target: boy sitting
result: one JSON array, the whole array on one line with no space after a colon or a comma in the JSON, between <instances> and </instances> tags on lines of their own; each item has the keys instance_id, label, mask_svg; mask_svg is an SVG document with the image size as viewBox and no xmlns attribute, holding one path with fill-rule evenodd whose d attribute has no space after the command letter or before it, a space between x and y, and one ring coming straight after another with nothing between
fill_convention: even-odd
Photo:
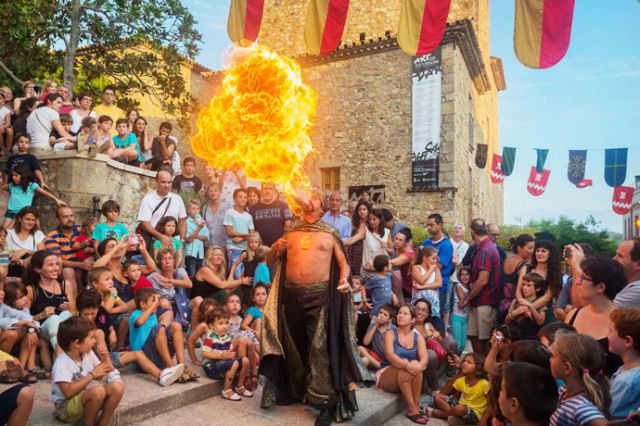
<instances>
[{"instance_id":1,"label":"boy sitting","mask_svg":"<svg viewBox=\"0 0 640 426\"><path fill-rule=\"evenodd\" d=\"M76 137L75 133L71 132L71 127L73 123L73 120L69 114L60 114L60 122L63 128L70 136L62 137L59 133L55 128L52 131L50 136L49 141L54 151L71 150L76 149Z\"/></svg>"},{"instance_id":2,"label":"boy sitting","mask_svg":"<svg viewBox=\"0 0 640 426\"><path fill-rule=\"evenodd\" d=\"M95 325L88 320L77 317L72 317L60 323L57 336L59 345L63 352L58 355L53 366L52 377L52 399L55 406L55 414L58 419L66 423L76 423L82 420L85 425L108 425L124 393L124 384L120 381L115 381L105 384L98 383L94 380L102 380L108 372L109 367L98 359L92 350L96 343L95 334Z\"/></svg>"},{"instance_id":3,"label":"boy sitting","mask_svg":"<svg viewBox=\"0 0 640 426\"><path fill-rule=\"evenodd\" d=\"M395 325L391 323L391 318L393 318L395 313L395 308L390 304L385 304L380 307L377 316L373 318L367 331L363 339L364 346L358 346L359 353L365 366L376 370L380 368L381 361L385 358L384 353L384 335L386 331L396 329Z\"/></svg>"},{"instance_id":4,"label":"boy sitting","mask_svg":"<svg viewBox=\"0 0 640 426\"><path fill-rule=\"evenodd\" d=\"M610 315L611 321L609 327L610 331L608 336L609 348L611 352L620 356L624 363L614 374L611 379L611 386L610 390L611 396L610 414L612 419L623 419L630 415L631 411L638 410L640 404L640 307L626 307L615 309Z\"/></svg>"},{"instance_id":5,"label":"boy sitting","mask_svg":"<svg viewBox=\"0 0 640 426\"><path fill-rule=\"evenodd\" d=\"M160 369L176 366L173 360L174 352L178 364L184 364L184 342L182 328L179 323L173 322L168 325L158 322L156 313L160 304L160 296L154 288L142 288L136 292L134 297L137 309L131 315L129 321L131 350L135 351L140 350ZM182 383L199 377L194 371L185 366L183 375L177 380Z\"/></svg>"},{"instance_id":6,"label":"boy sitting","mask_svg":"<svg viewBox=\"0 0 640 426\"><path fill-rule=\"evenodd\" d=\"M144 159L139 152L139 146L135 135L129 132L129 125L128 120L124 118L121 118L116 121L116 129L117 133L114 137L113 135L111 148L109 152L109 156L116 161L135 166L138 166Z\"/></svg>"},{"instance_id":7,"label":"boy sitting","mask_svg":"<svg viewBox=\"0 0 640 426\"><path fill-rule=\"evenodd\" d=\"M534 272L531 272L524 275L522 279L522 299L513 300L505 320L507 324L513 322L518 332L519 339L535 339L540 328L544 324L545 316L546 306L541 307L539 310L535 309L532 304L537 298L536 293L540 290L544 280L542 276Z\"/></svg>"}]
</instances>

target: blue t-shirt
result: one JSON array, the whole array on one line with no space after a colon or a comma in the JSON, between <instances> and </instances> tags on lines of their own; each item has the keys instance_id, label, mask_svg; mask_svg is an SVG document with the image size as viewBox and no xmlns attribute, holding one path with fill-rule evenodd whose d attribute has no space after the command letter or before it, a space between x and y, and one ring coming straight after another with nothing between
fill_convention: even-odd
<instances>
[{"instance_id":1,"label":"blue t-shirt","mask_svg":"<svg viewBox=\"0 0 640 426\"><path fill-rule=\"evenodd\" d=\"M260 319L261 319L263 314L261 310L255 306L251 306L245 313L243 317L244 318L246 318L247 314L252 316L252 320L250 324L251 326L255 320Z\"/></svg>"},{"instance_id":2,"label":"blue t-shirt","mask_svg":"<svg viewBox=\"0 0 640 426\"><path fill-rule=\"evenodd\" d=\"M117 223L113 226L108 225L105 221L97 224L92 234L91 238L99 242L100 242L108 238L116 237L119 240L128 234L128 231L125 225L121 223Z\"/></svg>"},{"instance_id":3,"label":"blue t-shirt","mask_svg":"<svg viewBox=\"0 0 640 426\"><path fill-rule=\"evenodd\" d=\"M373 316L377 315L379 310L382 305L392 303L392 289L391 274L385 274L385 277L377 275L377 274L366 280L365 285L367 293L371 298L373 307L371 313Z\"/></svg>"},{"instance_id":4,"label":"blue t-shirt","mask_svg":"<svg viewBox=\"0 0 640 426\"><path fill-rule=\"evenodd\" d=\"M611 398L610 413L612 419L622 419L627 417L631 411L637 410L640 406L640 365L625 371L622 365L614 374L611 379L611 386L610 390Z\"/></svg>"},{"instance_id":5,"label":"blue t-shirt","mask_svg":"<svg viewBox=\"0 0 640 426\"><path fill-rule=\"evenodd\" d=\"M594 420L605 419L604 415L596 407L584 394L580 394L563 401L562 400L566 391L566 387L559 388L559 404L557 409L552 415L550 419L550 426L583 426Z\"/></svg>"},{"instance_id":6,"label":"blue t-shirt","mask_svg":"<svg viewBox=\"0 0 640 426\"><path fill-rule=\"evenodd\" d=\"M141 350L149 336L152 329L158 322L157 317L155 313L150 316L142 326L136 327L135 322L142 314L142 310L135 310L131 315L129 319L130 337L130 346L132 351Z\"/></svg>"},{"instance_id":7,"label":"blue t-shirt","mask_svg":"<svg viewBox=\"0 0 640 426\"><path fill-rule=\"evenodd\" d=\"M7 208L8 211L18 213L23 207L31 206L36 191L39 186L37 182L31 182L27 187L25 192L20 185L16 185L11 182L8 185L10 195Z\"/></svg>"},{"instance_id":8,"label":"blue t-shirt","mask_svg":"<svg viewBox=\"0 0 640 426\"><path fill-rule=\"evenodd\" d=\"M255 286L256 283L261 282L268 286L271 282L270 276L270 272L268 266L264 263L258 263L256 267L253 279L253 285Z\"/></svg>"},{"instance_id":9,"label":"blue t-shirt","mask_svg":"<svg viewBox=\"0 0 640 426\"><path fill-rule=\"evenodd\" d=\"M453 245L449 239L444 235L443 238L437 242L434 242L432 238L424 240L421 245L423 247L429 246L435 248L439 256L438 264L443 265L440 270L442 277L443 284L439 292L446 292L452 271L453 249Z\"/></svg>"},{"instance_id":10,"label":"blue t-shirt","mask_svg":"<svg viewBox=\"0 0 640 426\"><path fill-rule=\"evenodd\" d=\"M145 158L141 155L136 136L132 133L130 133L123 139L118 135L113 136L113 141L116 148L120 149L125 148L131 145L135 146L138 157L138 161L143 162L145 161Z\"/></svg>"}]
</instances>

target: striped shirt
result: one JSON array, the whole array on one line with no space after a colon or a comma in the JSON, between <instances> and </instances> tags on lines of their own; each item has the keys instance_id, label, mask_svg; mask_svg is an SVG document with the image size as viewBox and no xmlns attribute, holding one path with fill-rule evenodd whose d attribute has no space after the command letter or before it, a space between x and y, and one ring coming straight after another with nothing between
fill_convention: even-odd
<instances>
[{"instance_id":1,"label":"striped shirt","mask_svg":"<svg viewBox=\"0 0 640 426\"><path fill-rule=\"evenodd\" d=\"M45 241L45 249L49 250L61 256L62 260L77 261L76 252L72 248L73 243L72 242L76 237L80 235L80 227L77 225L73 225L71 229L71 233L69 236L65 235L59 227L47 234Z\"/></svg>"},{"instance_id":2,"label":"striped shirt","mask_svg":"<svg viewBox=\"0 0 640 426\"><path fill-rule=\"evenodd\" d=\"M562 399L566 392L566 386L562 386L559 390L559 396L560 400L558 408L552 415L550 419L550 426L580 426L585 425L592 421L600 419L605 419L604 415L597 408L584 394L580 394L563 401Z\"/></svg>"},{"instance_id":3,"label":"striped shirt","mask_svg":"<svg viewBox=\"0 0 640 426\"><path fill-rule=\"evenodd\" d=\"M220 336L215 330L210 329L207 334L203 341L201 352L222 353L227 352L231 350L232 336L230 332L227 333ZM205 366L216 362L218 360L213 360L205 358L203 362L203 366Z\"/></svg>"}]
</instances>

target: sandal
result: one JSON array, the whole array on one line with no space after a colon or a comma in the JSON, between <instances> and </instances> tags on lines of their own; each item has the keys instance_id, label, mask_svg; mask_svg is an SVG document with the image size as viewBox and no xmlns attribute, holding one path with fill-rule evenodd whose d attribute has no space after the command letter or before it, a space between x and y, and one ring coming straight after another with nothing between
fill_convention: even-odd
<instances>
[{"instance_id":1,"label":"sandal","mask_svg":"<svg viewBox=\"0 0 640 426\"><path fill-rule=\"evenodd\" d=\"M51 374L40 368L37 367L35 368L27 371L31 373L37 377L37 379L41 381L50 379L51 375Z\"/></svg>"},{"instance_id":2,"label":"sandal","mask_svg":"<svg viewBox=\"0 0 640 426\"><path fill-rule=\"evenodd\" d=\"M419 414L413 415L406 414L406 417L415 423L424 425L427 424L428 419L423 414L417 413Z\"/></svg>"},{"instance_id":3,"label":"sandal","mask_svg":"<svg viewBox=\"0 0 640 426\"><path fill-rule=\"evenodd\" d=\"M238 394L231 389L227 389L229 390L222 390L221 394L223 399L229 400L232 401L241 401L242 399ZM229 397L228 393L230 392L232 393Z\"/></svg>"},{"instance_id":4,"label":"sandal","mask_svg":"<svg viewBox=\"0 0 640 426\"><path fill-rule=\"evenodd\" d=\"M200 378L201 376L195 371L190 368L186 367L184 369L184 373L188 375L191 381L192 380L196 380Z\"/></svg>"},{"instance_id":5,"label":"sandal","mask_svg":"<svg viewBox=\"0 0 640 426\"><path fill-rule=\"evenodd\" d=\"M38 382L38 378L36 374L31 372L29 372L23 376L20 380L21 383L28 384L34 384Z\"/></svg>"},{"instance_id":6,"label":"sandal","mask_svg":"<svg viewBox=\"0 0 640 426\"><path fill-rule=\"evenodd\" d=\"M236 393L244 397L249 397L247 398L253 397L253 393L246 388L245 386L240 386L242 387L236 387L235 390Z\"/></svg>"},{"instance_id":7,"label":"sandal","mask_svg":"<svg viewBox=\"0 0 640 426\"><path fill-rule=\"evenodd\" d=\"M175 381L178 383L186 383L192 380L190 376L185 372L183 372L183 374Z\"/></svg>"}]
</instances>

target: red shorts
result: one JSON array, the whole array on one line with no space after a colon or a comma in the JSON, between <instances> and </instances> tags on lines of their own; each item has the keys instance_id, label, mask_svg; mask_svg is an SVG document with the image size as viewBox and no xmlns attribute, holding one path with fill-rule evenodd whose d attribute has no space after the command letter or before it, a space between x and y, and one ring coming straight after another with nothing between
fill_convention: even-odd
<instances>
[{"instance_id":1,"label":"red shorts","mask_svg":"<svg viewBox=\"0 0 640 426\"><path fill-rule=\"evenodd\" d=\"M381 362L382 360L382 359L377 353L372 350L368 348L366 348L367 351L369 355L373 358L378 362Z\"/></svg>"}]
</instances>

